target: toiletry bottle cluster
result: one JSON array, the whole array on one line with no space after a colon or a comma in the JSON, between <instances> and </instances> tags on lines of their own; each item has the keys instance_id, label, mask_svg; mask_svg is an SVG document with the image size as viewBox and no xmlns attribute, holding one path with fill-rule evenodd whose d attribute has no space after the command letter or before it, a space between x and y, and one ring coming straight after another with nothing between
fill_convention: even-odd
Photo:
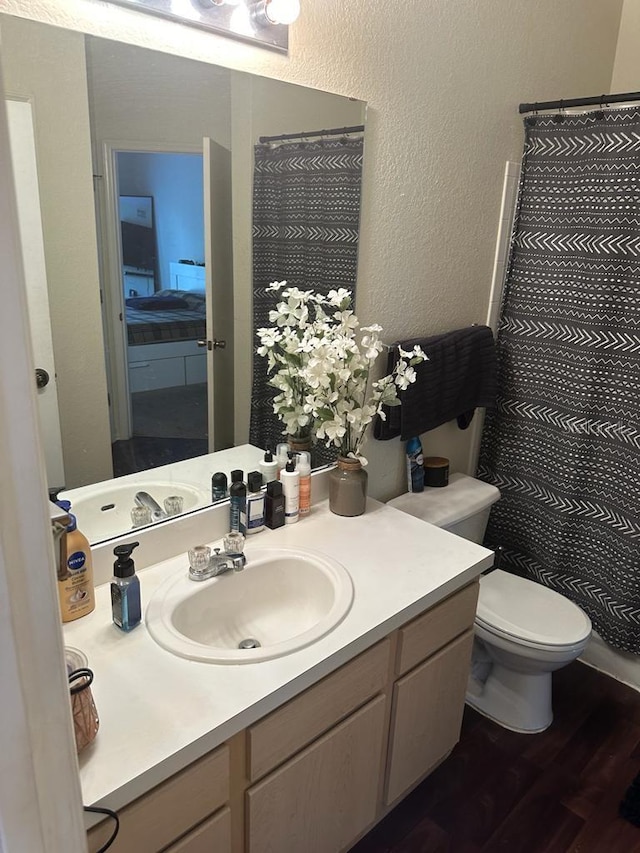
<instances>
[{"instance_id":1,"label":"toiletry bottle cluster","mask_svg":"<svg viewBox=\"0 0 640 853\"><path fill-rule=\"evenodd\" d=\"M267 527L273 529L296 522L310 513L311 489L311 458L309 452L292 453L286 444L278 444L275 455L269 450L265 451L264 457L258 464L258 470L249 472L245 482L243 470L237 469L230 472L231 484L227 490L227 475L223 472L215 472L212 477L212 500L217 501L228 497L230 502L230 531L249 535L257 533Z\"/></svg>"}]
</instances>

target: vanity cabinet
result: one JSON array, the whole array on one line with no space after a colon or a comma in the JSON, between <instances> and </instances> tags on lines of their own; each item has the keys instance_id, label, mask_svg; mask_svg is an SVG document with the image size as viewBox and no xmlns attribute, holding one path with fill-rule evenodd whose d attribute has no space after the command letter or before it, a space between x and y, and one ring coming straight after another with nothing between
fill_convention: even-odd
<instances>
[{"instance_id":1,"label":"vanity cabinet","mask_svg":"<svg viewBox=\"0 0 640 853\"><path fill-rule=\"evenodd\" d=\"M112 849L113 853L330 853L348 850L446 757L459 738L471 652L478 585L476 581L425 612L239 734L230 741L120 811L121 833ZM89 831L89 852L94 853L111 832L108 822Z\"/></svg>"},{"instance_id":2,"label":"vanity cabinet","mask_svg":"<svg viewBox=\"0 0 640 853\"><path fill-rule=\"evenodd\" d=\"M479 586L475 583L468 586L400 629L399 636L396 674L402 676L394 683L385 794L385 806L391 806L412 788L446 757L458 741L462 718L473 639L473 629Z\"/></svg>"},{"instance_id":3,"label":"vanity cabinet","mask_svg":"<svg viewBox=\"0 0 640 853\"><path fill-rule=\"evenodd\" d=\"M199 853L210 850L220 853L231 853L229 808L224 808L230 797L229 748L223 745L153 789L118 812L121 830L108 853L158 853L167 849L173 853ZM107 820L88 830L88 852L93 853L101 848L111 835L114 822ZM215 839L216 847L204 846L209 838Z\"/></svg>"}]
</instances>

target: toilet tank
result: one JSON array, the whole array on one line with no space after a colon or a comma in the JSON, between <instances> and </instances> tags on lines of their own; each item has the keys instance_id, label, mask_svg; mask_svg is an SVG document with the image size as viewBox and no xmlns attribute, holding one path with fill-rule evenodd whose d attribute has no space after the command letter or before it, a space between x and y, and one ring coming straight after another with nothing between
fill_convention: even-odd
<instances>
[{"instance_id":1,"label":"toilet tank","mask_svg":"<svg viewBox=\"0 0 640 853\"><path fill-rule=\"evenodd\" d=\"M500 492L496 487L466 475L458 473L451 475L447 487L433 488L425 487L424 491L419 493L406 493L389 501L389 505L476 543L482 543L491 507L500 498Z\"/></svg>"}]
</instances>

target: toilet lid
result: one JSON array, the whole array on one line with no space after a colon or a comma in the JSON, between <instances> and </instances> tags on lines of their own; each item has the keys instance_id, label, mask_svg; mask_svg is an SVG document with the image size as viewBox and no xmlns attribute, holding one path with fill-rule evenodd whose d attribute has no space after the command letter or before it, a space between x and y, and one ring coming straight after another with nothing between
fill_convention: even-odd
<instances>
[{"instance_id":1,"label":"toilet lid","mask_svg":"<svg viewBox=\"0 0 640 853\"><path fill-rule=\"evenodd\" d=\"M558 593L537 583L498 569L480 578L480 589L476 620L490 631L502 633L535 644L549 646L565 646L574 644L588 637L591 631L591 621L579 607Z\"/></svg>"}]
</instances>

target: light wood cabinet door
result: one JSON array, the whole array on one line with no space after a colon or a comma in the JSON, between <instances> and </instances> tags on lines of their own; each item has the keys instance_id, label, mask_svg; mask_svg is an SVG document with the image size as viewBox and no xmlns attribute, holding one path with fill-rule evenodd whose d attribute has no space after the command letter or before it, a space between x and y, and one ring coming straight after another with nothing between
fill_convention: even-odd
<instances>
[{"instance_id":1,"label":"light wood cabinet door","mask_svg":"<svg viewBox=\"0 0 640 853\"><path fill-rule=\"evenodd\" d=\"M256 853L336 853L347 848L375 819L381 755L384 739L385 697L380 695L248 791L248 852Z\"/></svg>"},{"instance_id":2,"label":"light wood cabinet door","mask_svg":"<svg viewBox=\"0 0 640 853\"><path fill-rule=\"evenodd\" d=\"M453 748L459 738L474 632L470 630L396 682L394 689L386 795L386 804L390 805L419 781Z\"/></svg>"},{"instance_id":3,"label":"light wood cabinet door","mask_svg":"<svg viewBox=\"0 0 640 853\"><path fill-rule=\"evenodd\" d=\"M120 831L108 853L157 853L225 804L229 798L229 748L224 745L183 770L124 808L119 811ZM112 829L111 821L107 820L88 831L88 851L92 853L100 848L110 836Z\"/></svg>"},{"instance_id":4,"label":"light wood cabinet door","mask_svg":"<svg viewBox=\"0 0 640 853\"><path fill-rule=\"evenodd\" d=\"M231 814L230 809L226 807L166 850L165 853L231 853Z\"/></svg>"},{"instance_id":5,"label":"light wood cabinet door","mask_svg":"<svg viewBox=\"0 0 640 853\"><path fill-rule=\"evenodd\" d=\"M384 690L388 679L390 640L384 640L362 654L253 726L248 731L248 765L250 781L256 781L334 726L378 693Z\"/></svg>"}]
</instances>

